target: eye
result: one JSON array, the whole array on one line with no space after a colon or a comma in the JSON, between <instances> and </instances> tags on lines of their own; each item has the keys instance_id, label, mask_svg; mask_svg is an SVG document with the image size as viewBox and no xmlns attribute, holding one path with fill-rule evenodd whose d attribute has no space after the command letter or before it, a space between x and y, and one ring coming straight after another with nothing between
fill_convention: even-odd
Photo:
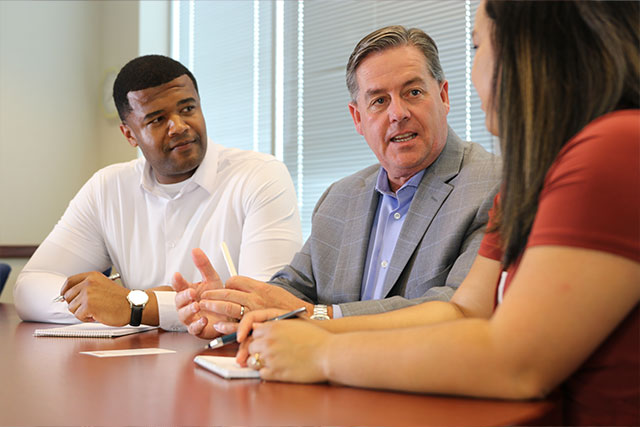
<instances>
[{"instance_id":1,"label":"eye","mask_svg":"<svg viewBox=\"0 0 640 427\"><path fill-rule=\"evenodd\" d=\"M153 125L161 123L164 119L164 117L162 116L158 116L149 122L148 123L149 125Z\"/></svg>"},{"instance_id":2,"label":"eye","mask_svg":"<svg viewBox=\"0 0 640 427\"><path fill-rule=\"evenodd\" d=\"M410 92L411 96L418 96L422 94L422 90L418 89L412 89Z\"/></svg>"},{"instance_id":3,"label":"eye","mask_svg":"<svg viewBox=\"0 0 640 427\"><path fill-rule=\"evenodd\" d=\"M187 106L181 110L185 113L189 113L196 109L194 105L189 105L191 106Z\"/></svg>"}]
</instances>

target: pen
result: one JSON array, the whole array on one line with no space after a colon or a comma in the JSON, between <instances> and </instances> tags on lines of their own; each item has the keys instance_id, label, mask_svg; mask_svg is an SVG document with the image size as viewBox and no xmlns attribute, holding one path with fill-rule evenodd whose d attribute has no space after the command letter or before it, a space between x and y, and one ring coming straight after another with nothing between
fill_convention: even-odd
<instances>
[{"instance_id":1,"label":"pen","mask_svg":"<svg viewBox=\"0 0 640 427\"><path fill-rule=\"evenodd\" d=\"M204 349L213 349L221 347L230 343L236 342L237 332L235 332L215 339L210 342ZM301 313L307 310L304 306L300 308L295 310L281 315L267 320L267 321L276 321L285 319L297 316L300 312Z\"/></svg>"},{"instance_id":2,"label":"pen","mask_svg":"<svg viewBox=\"0 0 640 427\"><path fill-rule=\"evenodd\" d=\"M225 241L221 241L221 243L220 244L224 259L226 263L230 276L237 276L237 272L233 263L232 259Z\"/></svg>"},{"instance_id":3,"label":"pen","mask_svg":"<svg viewBox=\"0 0 640 427\"><path fill-rule=\"evenodd\" d=\"M108 277L108 279L114 281L120 278L121 277L120 273L114 273ZM64 296L62 295L60 295L53 299L53 302L61 302L65 301Z\"/></svg>"}]
</instances>

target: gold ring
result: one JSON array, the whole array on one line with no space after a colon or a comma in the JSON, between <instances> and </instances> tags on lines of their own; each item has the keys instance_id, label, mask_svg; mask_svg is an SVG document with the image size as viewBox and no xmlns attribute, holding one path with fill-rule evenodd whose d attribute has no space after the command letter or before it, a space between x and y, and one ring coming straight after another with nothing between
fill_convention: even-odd
<instances>
[{"instance_id":1,"label":"gold ring","mask_svg":"<svg viewBox=\"0 0 640 427\"><path fill-rule=\"evenodd\" d=\"M251 357L250 356L247 363L249 367L255 370L259 370L263 368L264 366L261 359L260 353L255 352Z\"/></svg>"},{"instance_id":2,"label":"gold ring","mask_svg":"<svg viewBox=\"0 0 640 427\"><path fill-rule=\"evenodd\" d=\"M244 315L245 311L245 306L241 305L240 316L241 319Z\"/></svg>"}]
</instances>

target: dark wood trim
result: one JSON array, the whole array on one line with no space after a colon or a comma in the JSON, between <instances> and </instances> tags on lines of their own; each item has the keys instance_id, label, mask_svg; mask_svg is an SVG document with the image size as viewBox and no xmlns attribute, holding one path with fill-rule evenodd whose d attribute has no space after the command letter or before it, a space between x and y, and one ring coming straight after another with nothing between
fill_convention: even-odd
<instances>
[{"instance_id":1,"label":"dark wood trim","mask_svg":"<svg viewBox=\"0 0 640 427\"><path fill-rule=\"evenodd\" d=\"M30 258L38 247L37 245L0 245L0 258Z\"/></svg>"}]
</instances>

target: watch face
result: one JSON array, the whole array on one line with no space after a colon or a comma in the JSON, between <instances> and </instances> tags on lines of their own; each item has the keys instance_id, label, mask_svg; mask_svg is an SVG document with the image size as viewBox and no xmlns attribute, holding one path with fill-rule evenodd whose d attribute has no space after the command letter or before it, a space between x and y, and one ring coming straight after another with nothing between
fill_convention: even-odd
<instances>
[{"instance_id":1,"label":"watch face","mask_svg":"<svg viewBox=\"0 0 640 427\"><path fill-rule=\"evenodd\" d=\"M147 294L143 291L139 290L133 290L128 294L127 299L134 305L143 305L147 303L149 298Z\"/></svg>"}]
</instances>

